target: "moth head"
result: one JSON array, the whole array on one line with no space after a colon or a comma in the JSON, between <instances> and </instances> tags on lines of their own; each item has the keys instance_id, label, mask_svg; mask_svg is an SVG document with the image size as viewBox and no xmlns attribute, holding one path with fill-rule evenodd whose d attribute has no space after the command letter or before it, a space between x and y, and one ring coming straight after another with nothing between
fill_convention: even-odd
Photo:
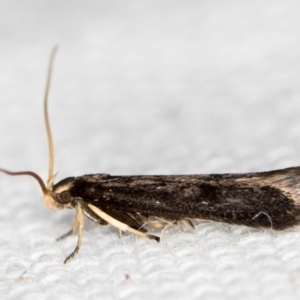
<instances>
[{"instance_id":1,"label":"moth head","mask_svg":"<svg viewBox=\"0 0 300 300\"><path fill-rule=\"evenodd\" d=\"M52 203L53 199L56 203L56 207L58 205L63 208L72 208L73 206L73 199L71 193L71 188L73 185L75 178L76 177L70 177L65 179L64 179L59 182L52 187L52 190L50 198L50 203ZM44 200L44 202L48 201L48 199Z\"/></svg>"}]
</instances>

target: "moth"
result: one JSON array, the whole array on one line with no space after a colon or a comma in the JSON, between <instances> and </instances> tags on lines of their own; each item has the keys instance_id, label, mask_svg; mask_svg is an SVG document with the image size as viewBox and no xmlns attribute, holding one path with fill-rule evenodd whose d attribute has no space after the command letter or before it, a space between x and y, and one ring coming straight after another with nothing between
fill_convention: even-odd
<instances>
[{"instance_id":1,"label":"moth","mask_svg":"<svg viewBox=\"0 0 300 300\"><path fill-rule=\"evenodd\" d=\"M48 114L48 97L54 58L57 48L54 48L50 56L44 100L44 115L48 141L49 160L48 179L46 183L35 173L30 171L14 172L2 169L0 171L10 175L27 175L36 179L40 186L43 193L43 200L47 207L54 210L65 209L76 209L75 221L71 230L59 239L78 233L77 244L73 252L65 259L64 264L75 256L79 251L81 245L84 225L84 215L96 223L103 225L109 224L117 228L120 234L127 231L139 236L159 241L159 237L147 233L147 223L154 218L163 222L169 222L194 228L192 220L208 220L255 227L267 227L275 229L284 229L300 224L300 167L293 167L274 171L239 174L178 175L138 176L114 176L107 174L91 174L75 177L68 177L54 184L55 176L54 171L54 152L52 136Z\"/></svg>"}]
</instances>

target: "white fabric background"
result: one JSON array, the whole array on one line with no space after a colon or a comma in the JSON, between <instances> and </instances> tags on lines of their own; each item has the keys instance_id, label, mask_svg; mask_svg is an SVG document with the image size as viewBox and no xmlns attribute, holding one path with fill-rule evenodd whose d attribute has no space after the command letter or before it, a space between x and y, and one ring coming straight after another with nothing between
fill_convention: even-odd
<instances>
[{"instance_id":1,"label":"white fabric background","mask_svg":"<svg viewBox=\"0 0 300 300\"><path fill-rule=\"evenodd\" d=\"M298 1L165 1L91 1L67 1L12 0L0 2L0 166L13 170L32 170L47 178L47 153L42 107L47 62L52 46L57 43L61 46L55 62L54 78L50 98L50 110L55 144L58 179L90 173L131 174L179 174L259 171L300 165L300 22ZM190 299L212 300L227 299L300 299L300 239L299 228L278 232L207 222L200 223L194 231L181 232L177 227L163 232L161 244L130 235L118 239L116 229L86 222L83 245L78 256L66 265L61 263L76 245L76 236L57 243L54 239L69 230L74 220L74 211L51 212L43 205L39 188L32 178L12 177L0 174L0 299L7 299Z\"/></svg>"}]
</instances>

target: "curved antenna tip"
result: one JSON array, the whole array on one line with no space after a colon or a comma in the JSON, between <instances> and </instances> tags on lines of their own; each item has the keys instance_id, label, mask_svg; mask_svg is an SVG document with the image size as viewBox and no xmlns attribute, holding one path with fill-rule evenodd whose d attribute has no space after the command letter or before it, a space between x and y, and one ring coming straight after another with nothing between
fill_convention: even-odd
<instances>
[{"instance_id":1,"label":"curved antenna tip","mask_svg":"<svg viewBox=\"0 0 300 300\"><path fill-rule=\"evenodd\" d=\"M49 191L45 185L43 181L39 175L31 171L21 171L15 172L0 168L0 172L2 172L12 176L16 176L27 175L32 177L36 179L38 182L42 190L44 195L47 194L48 194Z\"/></svg>"}]
</instances>

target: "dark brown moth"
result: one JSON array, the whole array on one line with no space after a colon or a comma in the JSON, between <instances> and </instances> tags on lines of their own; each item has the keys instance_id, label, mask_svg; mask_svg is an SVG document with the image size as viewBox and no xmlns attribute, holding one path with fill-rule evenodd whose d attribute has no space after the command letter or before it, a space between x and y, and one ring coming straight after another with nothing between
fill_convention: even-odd
<instances>
[{"instance_id":1,"label":"dark brown moth","mask_svg":"<svg viewBox=\"0 0 300 300\"><path fill-rule=\"evenodd\" d=\"M47 184L35 173L30 171L18 172L13 172L2 169L0 171L12 175L28 175L34 177L40 184L44 197L45 204L51 209L76 208L76 216L73 228L61 238L77 233L78 237L77 245L73 252L65 259L65 263L77 254L82 243L82 233L84 225L83 214L98 224L104 225L109 224L119 229L119 233L128 231L137 235L159 241L159 237L147 233L146 223L153 218L162 222L171 222L179 225L183 224L191 228L195 227L190 220L210 220L254 227L266 227L276 229L283 229L300 224L300 167L295 167L266 172L239 174L183 175L159 176L113 176L106 174L93 174L66 178L54 185L55 175L53 171L54 163L54 155L52 137L48 115L47 106L53 61L56 49L54 49L50 58L44 102L44 114L48 139L49 155L49 171Z\"/></svg>"}]
</instances>

